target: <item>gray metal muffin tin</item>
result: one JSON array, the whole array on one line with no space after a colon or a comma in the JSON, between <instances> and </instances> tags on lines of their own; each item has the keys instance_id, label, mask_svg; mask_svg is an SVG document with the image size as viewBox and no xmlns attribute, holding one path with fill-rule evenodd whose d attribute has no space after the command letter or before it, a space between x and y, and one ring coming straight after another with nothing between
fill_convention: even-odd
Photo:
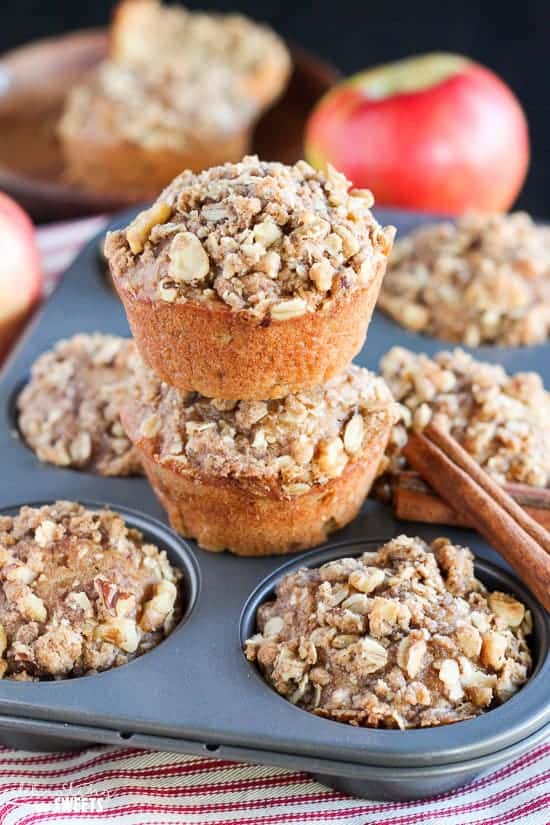
<instances>
[{"instance_id":1,"label":"gray metal muffin tin","mask_svg":"<svg viewBox=\"0 0 550 825\"><path fill-rule=\"evenodd\" d=\"M309 771L323 782L353 794L378 799L411 799L429 796L459 786L485 770L513 759L550 735L550 620L544 611L509 572L501 559L472 531L397 522L388 507L368 500L358 518L324 547L299 556L246 559L203 551L176 536L166 525L166 517L144 478L105 478L40 463L17 435L13 404L35 358L59 339L85 330L129 334L123 308L104 276L96 238L84 249L39 314L0 375L0 453L2 460L0 507L12 513L24 504L70 498L95 507L110 504L161 547L182 567L189 606L185 618L169 637L151 652L122 667L92 676L56 682L24 683L7 680L0 681L0 741L10 746L37 749L65 749L91 743L130 744L139 747L248 761ZM535 669L527 685L507 703L473 720L439 728L405 731L362 729L316 717L290 704L271 689L242 654L242 642L254 629L254 614L259 603L270 595L278 578L289 570L360 552L404 531L430 539L442 534L473 548L478 560L478 575L490 586L516 593L533 610ZM376 370L381 355L394 344L432 353L445 346L440 342L407 332L377 312L358 362ZM521 349L482 348L476 354L514 371L536 368L550 385L550 346ZM405 231L422 220L419 216L379 211L379 218ZM125 213L114 225L125 225L133 213Z\"/></svg>"}]
</instances>

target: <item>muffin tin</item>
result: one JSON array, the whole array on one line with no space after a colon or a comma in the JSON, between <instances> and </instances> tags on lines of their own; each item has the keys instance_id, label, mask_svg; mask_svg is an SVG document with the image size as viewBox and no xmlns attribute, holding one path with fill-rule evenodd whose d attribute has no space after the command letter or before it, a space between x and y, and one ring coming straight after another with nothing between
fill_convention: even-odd
<instances>
[{"instance_id":1,"label":"muffin tin","mask_svg":"<svg viewBox=\"0 0 550 825\"><path fill-rule=\"evenodd\" d=\"M145 478L102 478L90 474L41 464L18 436L13 404L35 358L60 338L93 330L128 335L124 311L104 275L96 238L84 249L28 331L0 376L0 453L3 459L0 505L6 514L22 505L64 498L77 500L89 506L111 505L167 552L170 559L184 569L187 604L184 620L160 646L126 665L97 675L56 682L22 683L6 680L0 681L0 741L10 746L39 749L65 749L89 743L121 744L248 761L308 771L325 783L352 794L381 799L411 799L432 795L463 784L482 771L517 757L550 734L550 622L549 617L508 571L503 561L472 531L395 521L389 507L368 500L358 518L323 548L291 558L242 558L206 552L176 536L166 525L166 519ZM403 531L430 539L442 534L471 547L476 554L478 576L490 586L513 592L533 610L535 669L527 685L507 703L475 719L440 728L406 731L360 729L317 717L293 706L270 688L242 653L242 642L252 632L255 609L271 592L280 575L301 565L314 566L339 556L356 554ZM382 354L395 343L432 354L446 344L403 330L377 312L358 363L375 369ZM525 349L479 348L474 355L500 363L509 371L536 369L550 385L549 345ZM395 223L402 233L422 220L419 216L379 211L379 219ZM136 210L120 217L113 225L124 226Z\"/></svg>"}]
</instances>

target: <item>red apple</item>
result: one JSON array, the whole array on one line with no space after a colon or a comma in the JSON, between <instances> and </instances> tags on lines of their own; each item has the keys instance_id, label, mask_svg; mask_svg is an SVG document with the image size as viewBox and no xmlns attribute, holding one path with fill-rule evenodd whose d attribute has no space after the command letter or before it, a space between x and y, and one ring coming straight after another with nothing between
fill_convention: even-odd
<instances>
[{"instance_id":1,"label":"red apple","mask_svg":"<svg viewBox=\"0 0 550 825\"><path fill-rule=\"evenodd\" d=\"M0 193L0 361L41 294L42 286L42 275L34 228L28 215L7 195Z\"/></svg>"},{"instance_id":2,"label":"red apple","mask_svg":"<svg viewBox=\"0 0 550 825\"><path fill-rule=\"evenodd\" d=\"M526 117L515 95L494 73L462 56L433 53L385 65L360 73L336 86L317 104L310 117L306 131L306 157L315 166L322 169L328 161L359 187L367 187L373 191L378 204L458 215L468 209L487 211L505 211L512 205L525 179L529 160L529 141Z\"/></svg>"}]
</instances>

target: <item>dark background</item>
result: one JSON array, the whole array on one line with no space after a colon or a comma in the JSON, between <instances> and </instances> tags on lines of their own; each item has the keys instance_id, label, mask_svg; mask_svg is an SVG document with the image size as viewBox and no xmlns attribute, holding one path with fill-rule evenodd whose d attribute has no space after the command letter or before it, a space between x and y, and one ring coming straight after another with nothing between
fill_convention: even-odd
<instances>
[{"instance_id":1,"label":"dark background","mask_svg":"<svg viewBox=\"0 0 550 825\"><path fill-rule=\"evenodd\" d=\"M188 1L188 7L239 11L268 22L282 34L315 51L347 73L381 62L424 51L445 50L463 53L487 65L498 73L518 95L527 113L531 131L532 155L530 173L517 205L541 217L550 217L550 0L524 0L518 3L489 0L474 2L467 0L391 0L354 2L349 0L205 0L198 2ZM107 0L18 0L9 4L5 0L0 29L0 52L41 36L81 27L104 24L114 3Z\"/></svg>"}]
</instances>

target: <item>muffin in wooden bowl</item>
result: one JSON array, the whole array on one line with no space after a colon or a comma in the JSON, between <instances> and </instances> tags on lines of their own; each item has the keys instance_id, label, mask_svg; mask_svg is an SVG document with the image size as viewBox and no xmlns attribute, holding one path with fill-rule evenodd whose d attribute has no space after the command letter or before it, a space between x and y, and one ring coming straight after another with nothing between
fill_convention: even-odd
<instances>
[{"instance_id":1,"label":"muffin in wooden bowl","mask_svg":"<svg viewBox=\"0 0 550 825\"><path fill-rule=\"evenodd\" d=\"M127 0L117 6L112 27L108 57L70 92L58 127L69 180L89 189L145 199L151 198L185 167L198 170L230 160L238 160L248 150L253 126L260 115L284 90L290 71L290 58L282 41L268 28L239 15L193 13L182 7L165 7L154 0Z\"/></svg>"},{"instance_id":2,"label":"muffin in wooden bowl","mask_svg":"<svg viewBox=\"0 0 550 825\"><path fill-rule=\"evenodd\" d=\"M126 431L140 452L145 471L174 528L184 536L195 538L202 548L218 552L227 549L239 555L264 555L294 552L324 542L330 532L353 520L372 484L389 437L394 415L393 397L382 380L366 370L353 365L321 387L269 401L232 401L205 398L196 393L182 393L159 380L144 364L136 369L136 398L123 407L122 418Z\"/></svg>"},{"instance_id":3,"label":"muffin in wooden bowl","mask_svg":"<svg viewBox=\"0 0 550 825\"><path fill-rule=\"evenodd\" d=\"M183 391L194 390L210 398L247 399L272 399L322 384L347 366L362 346L380 288L394 233L393 227L382 228L371 214L372 196L367 190L351 190L347 178L330 168L326 176L302 161L292 166L246 157L241 163L212 168L198 175L186 171L173 181L148 210L139 214L127 229L108 234L105 250L115 285L124 304L132 332L144 361L165 381Z\"/></svg>"}]
</instances>

